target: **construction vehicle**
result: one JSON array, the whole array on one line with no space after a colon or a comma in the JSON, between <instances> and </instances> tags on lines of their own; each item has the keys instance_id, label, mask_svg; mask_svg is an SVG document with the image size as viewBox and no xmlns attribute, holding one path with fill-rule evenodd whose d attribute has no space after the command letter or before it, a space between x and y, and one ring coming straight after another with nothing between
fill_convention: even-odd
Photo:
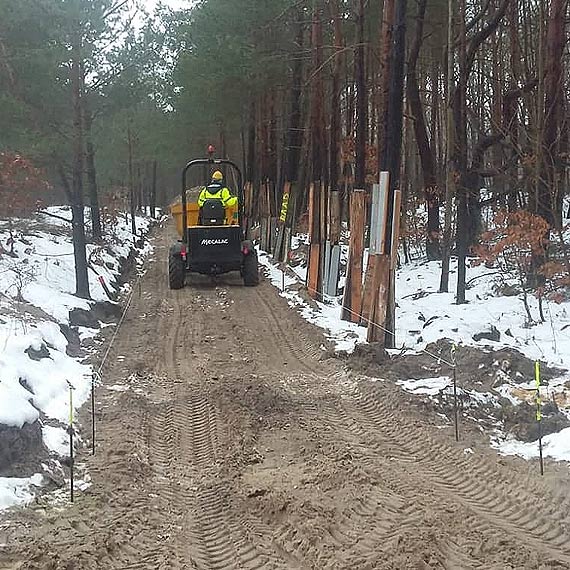
<instances>
[{"instance_id":1,"label":"construction vehicle","mask_svg":"<svg viewBox=\"0 0 570 570\"><path fill-rule=\"evenodd\" d=\"M208 150L209 158L195 159L187 163L182 172L182 183L181 200L170 207L180 239L170 248L168 264L169 284L170 289L180 289L184 287L187 273L195 273L214 277L231 272L240 272L245 286L254 286L259 283L258 262L257 252L252 242L245 237L244 196L241 169L231 160L213 158L214 149L211 145ZM187 175L193 168L203 172L214 169L222 169L231 174L235 183L236 205L224 207L220 200L206 200L201 209L198 204L199 188L193 192L187 190Z\"/></svg>"}]
</instances>

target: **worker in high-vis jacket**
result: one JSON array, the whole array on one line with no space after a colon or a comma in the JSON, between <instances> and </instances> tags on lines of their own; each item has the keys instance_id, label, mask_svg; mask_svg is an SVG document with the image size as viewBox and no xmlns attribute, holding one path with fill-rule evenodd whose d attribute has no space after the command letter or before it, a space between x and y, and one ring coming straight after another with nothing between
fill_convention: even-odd
<instances>
[{"instance_id":1,"label":"worker in high-vis jacket","mask_svg":"<svg viewBox=\"0 0 570 570\"><path fill-rule=\"evenodd\" d=\"M223 175L221 171L216 171L212 174L212 178L210 184L202 189L198 199L198 205L201 209L206 200L215 199L220 200L224 207L231 207L237 205L237 197L233 196L224 183Z\"/></svg>"}]
</instances>

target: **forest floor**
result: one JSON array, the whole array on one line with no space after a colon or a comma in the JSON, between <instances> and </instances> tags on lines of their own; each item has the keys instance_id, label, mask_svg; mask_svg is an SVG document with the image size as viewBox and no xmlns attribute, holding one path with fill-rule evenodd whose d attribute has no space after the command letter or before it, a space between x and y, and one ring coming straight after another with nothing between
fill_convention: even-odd
<instances>
[{"instance_id":1,"label":"forest floor","mask_svg":"<svg viewBox=\"0 0 570 570\"><path fill-rule=\"evenodd\" d=\"M70 505L41 499L26 509L9 511L0 524L0 568L55 570L126 569L471 569L570 569L570 498L567 492L570 476L567 466L550 462L543 478L534 464L515 458L498 456L476 428L462 427L462 440L456 444L452 425L440 429L437 412L393 385L367 376L362 368L320 349L326 342L320 330L303 320L266 280L258 288L244 288L238 277L221 278L217 284L194 276L182 291L169 291L166 276L167 250L172 237L169 229L155 237L155 256L127 313L97 395L98 438L96 455L81 455L94 483ZM82 423L90 425L87 410Z\"/></svg>"}]
</instances>

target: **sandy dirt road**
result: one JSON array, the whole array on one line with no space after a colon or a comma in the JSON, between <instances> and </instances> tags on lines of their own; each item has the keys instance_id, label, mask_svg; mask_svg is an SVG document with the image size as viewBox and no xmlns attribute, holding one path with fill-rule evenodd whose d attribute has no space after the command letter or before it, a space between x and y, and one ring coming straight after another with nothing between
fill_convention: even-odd
<instances>
[{"instance_id":1,"label":"sandy dirt road","mask_svg":"<svg viewBox=\"0 0 570 570\"><path fill-rule=\"evenodd\" d=\"M433 418L408 405L408 399L392 386L348 373L339 359L323 359L321 335L295 314L265 281L255 289L243 288L237 278L224 279L214 286L207 280L191 278L191 284L181 291L168 290L165 263L169 241L166 230L156 238L155 257L142 281L142 296L135 295L97 395L99 440L96 457L85 458L94 483L71 507L34 509L14 518L0 555L0 568L56 570L171 569L541 569L570 568L570 500L566 470L554 469L543 479L524 462L500 458L483 444L466 454L466 443L455 444L452 430L436 430Z\"/></svg>"}]
</instances>

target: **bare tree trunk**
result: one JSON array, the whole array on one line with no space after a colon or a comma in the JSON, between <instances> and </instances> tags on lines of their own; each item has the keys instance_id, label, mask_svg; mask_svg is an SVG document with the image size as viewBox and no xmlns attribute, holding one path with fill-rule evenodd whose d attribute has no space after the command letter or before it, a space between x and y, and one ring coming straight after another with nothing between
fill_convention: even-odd
<instances>
[{"instance_id":1,"label":"bare tree trunk","mask_svg":"<svg viewBox=\"0 0 570 570\"><path fill-rule=\"evenodd\" d=\"M466 261L468 242L468 192L467 171L467 124L466 104L468 75L467 60L466 9L466 0L459 0L460 45L459 50L459 81L455 93L455 110L454 108L456 139L455 152L456 162L460 175L460 180L457 195L457 213L456 236L458 269L457 276L456 303L461 304L465 303Z\"/></svg>"},{"instance_id":2,"label":"bare tree trunk","mask_svg":"<svg viewBox=\"0 0 570 570\"><path fill-rule=\"evenodd\" d=\"M392 243L393 224L400 215L400 211L394 211L396 193L400 185L400 172L402 153L403 110L404 90L404 80L406 41L406 24L407 0L396 0L394 24L394 44L392 53L390 86L388 104L388 116L386 136L390 143L386 150L386 159L387 169L390 174L390 182L388 202L388 219L386 239L387 249L386 253L393 259L396 253L392 248L398 248L398 243ZM395 345L395 286L394 269L392 265L390 273L388 304L386 315L386 325L385 346L392 349Z\"/></svg>"},{"instance_id":3,"label":"bare tree trunk","mask_svg":"<svg viewBox=\"0 0 570 570\"><path fill-rule=\"evenodd\" d=\"M152 165L152 179L150 197L150 214L152 218L156 218L156 214L157 184L157 161L155 158Z\"/></svg>"},{"instance_id":4,"label":"bare tree trunk","mask_svg":"<svg viewBox=\"0 0 570 570\"><path fill-rule=\"evenodd\" d=\"M313 72L311 96L311 127L312 181L310 199L310 252L308 268L308 284L309 294L318 299L322 290L322 259L326 234L323 230L325 221L323 216L327 206L323 182L326 160L326 147L324 129L325 122L323 109L324 95L322 75L322 48L323 44L322 21L322 13L317 1L313 10L312 37L313 63Z\"/></svg>"},{"instance_id":5,"label":"bare tree trunk","mask_svg":"<svg viewBox=\"0 0 570 570\"><path fill-rule=\"evenodd\" d=\"M72 198L72 227L75 264L76 290L75 294L81 298L90 299L86 247L85 224L83 196L84 145L83 136L82 90L83 82L81 74L82 65L81 34L80 24L76 21L72 37L72 68L71 73L73 117L73 161L71 194Z\"/></svg>"},{"instance_id":6,"label":"bare tree trunk","mask_svg":"<svg viewBox=\"0 0 570 570\"><path fill-rule=\"evenodd\" d=\"M382 20L380 35L380 69L381 85L378 91L378 97L379 99L377 107L378 119L378 134L377 138L378 144L377 156L379 163L379 170L386 170L384 165L386 150L386 130L388 107L388 100L390 69L390 61L392 46L393 23L394 17L394 0L384 0Z\"/></svg>"},{"instance_id":7,"label":"bare tree trunk","mask_svg":"<svg viewBox=\"0 0 570 570\"><path fill-rule=\"evenodd\" d=\"M329 182L332 191L338 191L339 177L339 155L341 136L341 85L340 87L343 57L341 53L344 46L344 40L342 30L338 0L332 0L330 3L331 15L334 25L334 48L335 52L332 82L331 111L330 143L329 147L330 151L329 156Z\"/></svg>"},{"instance_id":8,"label":"bare tree trunk","mask_svg":"<svg viewBox=\"0 0 570 570\"><path fill-rule=\"evenodd\" d=\"M427 223L426 252L428 260L441 259L441 253L439 241L440 231L439 211L440 195L436 174L434 153L429 141L423 105L421 101L416 69L418 57L423 40L423 29L427 0L419 0L416 30L416 35L410 51L407 70L407 92L423 175L423 182L427 211Z\"/></svg>"},{"instance_id":9,"label":"bare tree trunk","mask_svg":"<svg viewBox=\"0 0 570 570\"><path fill-rule=\"evenodd\" d=\"M566 31L567 13L569 0L552 0L550 4L550 11L547 30L546 41L544 91L544 125L542 141L542 147L541 174L538 186L536 213L544 218L553 227L561 224L561 211L557 208L559 188L562 174L559 165L559 146L562 134L561 129L564 124L564 83L563 62L564 50L567 40Z\"/></svg>"},{"instance_id":10,"label":"bare tree trunk","mask_svg":"<svg viewBox=\"0 0 570 570\"><path fill-rule=\"evenodd\" d=\"M357 115L355 175L354 183L355 189L365 190L365 182L367 127L367 114L368 102L365 67L364 24L364 0L359 0L359 8L357 20L357 47L355 51L355 81L357 93L356 103Z\"/></svg>"},{"instance_id":11,"label":"bare tree trunk","mask_svg":"<svg viewBox=\"0 0 570 570\"><path fill-rule=\"evenodd\" d=\"M94 240L98 240L102 239L102 230L99 204L97 180L95 162L95 152L92 137L92 116L90 111L85 103L84 114L85 140L86 150L86 172L89 191L90 207L92 227L92 236Z\"/></svg>"},{"instance_id":12,"label":"bare tree trunk","mask_svg":"<svg viewBox=\"0 0 570 570\"><path fill-rule=\"evenodd\" d=\"M129 124L127 135L128 137L128 165L129 187L129 197L131 221L131 230L134 241L136 238L136 228L135 211L136 213L135 196L134 178L133 167L133 150L131 129Z\"/></svg>"},{"instance_id":13,"label":"bare tree trunk","mask_svg":"<svg viewBox=\"0 0 570 570\"><path fill-rule=\"evenodd\" d=\"M454 62L455 58L454 47L454 0L448 0L447 58L446 115L446 184L444 229L442 247L442 267L439 292L449 292L449 272L451 249L451 234L453 199L455 191L453 159L454 146L455 142L452 103L454 87Z\"/></svg>"}]
</instances>

